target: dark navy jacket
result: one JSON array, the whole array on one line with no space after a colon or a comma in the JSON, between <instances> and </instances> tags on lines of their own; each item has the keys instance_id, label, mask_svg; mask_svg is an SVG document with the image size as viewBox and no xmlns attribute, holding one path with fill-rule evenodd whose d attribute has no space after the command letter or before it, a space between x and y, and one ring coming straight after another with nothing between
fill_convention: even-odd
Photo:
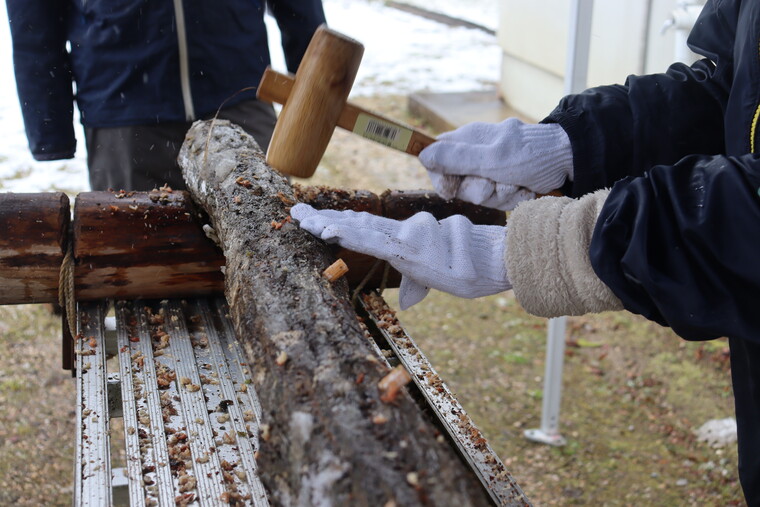
<instances>
[{"instance_id":1,"label":"dark navy jacket","mask_svg":"<svg viewBox=\"0 0 760 507\"><path fill-rule=\"evenodd\" d=\"M631 311L670 327L686 340L702 340L729 336L739 437L740 474L745 495L750 505L760 505L760 195L760 2L749 0L708 0L688 40L691 49L707 58L690 66L674 64L664 74L629 77L624 86L601 86L564 99L545 121L559 122L568 133L573 147L575 179L566 190L575 197L602 187L613 187L599 218L591 243L590 256L594 270Z\"/></svg>"},{"instance_id":2,"label":"dark navy jacket","mask_svg":"<svg viewBox=\"0 0 760 507\"><path fill-rule=\"evenodd\" d=\"M73 157L75 149L72 78L76 84L76 100L83 124L88 127L111 127L191 120L215 111L227 100L226 106L255 97L255 89L234 95L244 88L257 86L264 70L270 61L264 17L264 0L181 0L6 0L13 43L14 70L27 136L32 153L38 161ZM283 46L289 71L294 72L315 30L325 20L321 0L267 0L283 35Z\"/></svg>"}]
</instances>

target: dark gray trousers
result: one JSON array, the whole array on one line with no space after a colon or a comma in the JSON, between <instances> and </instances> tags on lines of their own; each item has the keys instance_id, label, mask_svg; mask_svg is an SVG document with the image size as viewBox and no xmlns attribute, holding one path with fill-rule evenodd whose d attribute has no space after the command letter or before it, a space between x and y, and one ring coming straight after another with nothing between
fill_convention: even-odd
<instances>
[{"instance_id":1,"label":"dark gray trousers","mask_svg":"<svg viewBox=\"0 0 760 507\"><path fill-rule=\"evenodd\" d=\"M167 184L174 189L184 189L185 185L176 159L191 122L167 122L154 125L144 125L107 128L84 128L91 190L104 190L149 191ZM226 119L240 126L252 135L261 148L266 152L276 120L274 109L271 104L255 100L248 100L221 110L216 118ZM212 114L205 119L213 118Z\"/></svg>"}]
</instances>

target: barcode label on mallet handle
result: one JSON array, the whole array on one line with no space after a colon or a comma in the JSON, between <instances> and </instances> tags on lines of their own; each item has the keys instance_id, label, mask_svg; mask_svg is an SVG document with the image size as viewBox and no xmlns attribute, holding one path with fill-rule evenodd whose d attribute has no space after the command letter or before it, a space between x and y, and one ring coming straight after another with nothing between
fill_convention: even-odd
<instances>
[{"instance_id":1,"label":"barcode label on mallet handle","mask_svg":"<svg viewBox=\"0 0 760 507\"><path fill-rule=\"evenodd\" d=\"M357 117L353 132L363 137L380 143L401 151L406 151L413 133L411 129L406 128L363 113L360 113Z\"/></svg>"}]
</instances>

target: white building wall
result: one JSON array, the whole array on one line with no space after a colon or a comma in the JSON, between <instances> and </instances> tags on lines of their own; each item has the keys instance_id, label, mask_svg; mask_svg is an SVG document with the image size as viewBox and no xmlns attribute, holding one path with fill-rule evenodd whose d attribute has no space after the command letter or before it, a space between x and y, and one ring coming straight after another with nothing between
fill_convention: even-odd
<instances>
[{"instance_id":1,"label":"white building wall","mask_svg":"<svg viewBox=\"0 0 760 507\"><path fill-rule=\"evenodd\" d=\"M523 115L534 120L540 120L554 108L563 94L563 89L570 9L570 0L500 0L500 20L498 30L498 39L503 51L500 86L500 92L509 105ZM622 83L629 74L663 72L675 57L676 30L672 28L662 32L665 23L679 4L679 0L595 0L594 5L587 86Z\"/></svg>"}]
</instances>

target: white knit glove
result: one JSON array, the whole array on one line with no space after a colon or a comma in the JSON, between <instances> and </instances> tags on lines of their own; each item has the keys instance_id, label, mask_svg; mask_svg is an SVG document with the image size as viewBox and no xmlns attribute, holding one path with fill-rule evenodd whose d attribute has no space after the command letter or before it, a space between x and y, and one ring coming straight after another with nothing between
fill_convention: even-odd
<instances>
[{"instance_id":1,"label":"white knit glove","mask_svg":"<svg viewBox=\"0 0 760 507\"><path fill-rule=\"evenodd\" d=\"M441 135L420 153L419 158L428 171L434 187L440 196L447 199L455 198L502 210L511 210L520 202L534 198L536 194L547 194L561 187L566 181L573 179L573 157L569 137L559 124L526 124L514 117L497 124L474 122Z\"/></svg>"},{"instance_id":2,"label":"white knit glove","mask_svg":"<svg viewBox=\"0 0 760 507\"><path fill-rule=\"evenodd\" d=\"M337 243L350 250L370 255L387 261L402 274L399 296L400 308L404 310L422 300L431 287L464 298L472 298L495 294L511 288L505 265L504 254L506 227L472 224L465 216L457 215L438 221L429 213L421 212L401 222L363 212L324 210L317 210L306 204L298 203L291 210L292 217L299 221L301 227L329 243Z\"/></svg>"}]
</instances>

